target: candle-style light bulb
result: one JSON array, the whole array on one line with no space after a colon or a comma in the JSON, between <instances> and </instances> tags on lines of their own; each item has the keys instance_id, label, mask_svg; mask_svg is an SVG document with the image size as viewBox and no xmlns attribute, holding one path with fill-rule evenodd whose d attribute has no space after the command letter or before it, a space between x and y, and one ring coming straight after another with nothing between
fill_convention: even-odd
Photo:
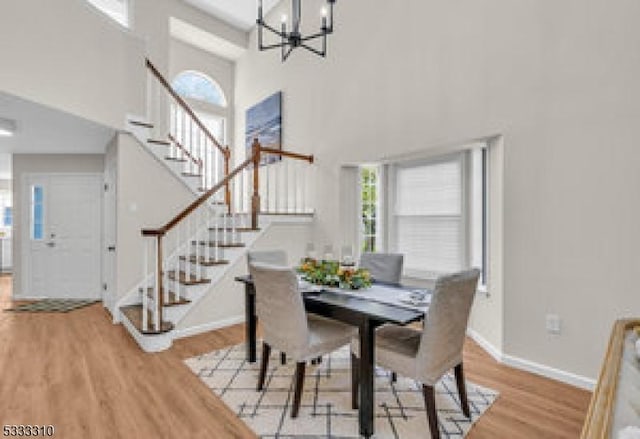
<instances>
[{"instance_id":1,"label":"candle-style light bulb","mask_svg":"<svg viewBox=\"0 0 640 439\"><path fill-rule=\"evenodd\" d=\"M327 28L327 19L328 11L326 7L323 7L321 10L322 22L322 30L326 30Z\"/></svg>"},{"instance_id":2,"label":"candle-style light bulb","mask_svg":"<svg viewBox=\"0 0 640 439\"><path fill-rule=\"evenodd\" d=\"M286 14L282 14L281 18L281 22L282 24L286 24L288 18Z\"/></svg>"}]
</instances>

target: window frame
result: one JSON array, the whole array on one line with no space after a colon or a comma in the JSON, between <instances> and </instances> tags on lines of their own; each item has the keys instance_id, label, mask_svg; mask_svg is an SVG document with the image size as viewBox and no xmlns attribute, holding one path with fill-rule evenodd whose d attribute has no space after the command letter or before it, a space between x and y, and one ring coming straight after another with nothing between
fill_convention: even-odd
<instances>
[{"instance_id":1,"label":"window frame","mask_svg":"<svg viewBox=\"0 0 640 439\"><path fill-rule=\"evenodd\" d=\"M195 102L200 104L217 110L216 112L226 112L230 106L227 96L223 88L218 81L217 81L209 75L201 71L188 69L190 70L183 70L174 76L171 82L171 86L178 95L190 103ZM214 102L207 100L198 98L185 94L181 93L177 90L176 83L179 79L186 75L194 75L203 78L212 85L213 88L217 90L221 98L221 103ZM209 109L204 111L210 111Z\"/></svg>"},{"instance_id":2,"label":"window frame","mask_svg":"<svg viewBox=\"0 0 640 439\"><path fill-rule=\"evenodd\" d=\"M38 242L44 241L46 233L45 232L46 221L45 200L44 185L40 183L33 183L30 187L30 201L29 236L31 241ZM40 227L41 237L36 237L36 203L35 196L36 188L40 188L41 192L40 209L41 207L41 220Z\"/></svg>"},{"instance_id":3,"label":"window frame","mask_svg":"<svg viewBox=\"0 0 640 439\"><path fill-rule=\"evenodd\" d=\"M117 24L121 28L127 30L133 30L133 2L136 0L122 0L125 2L124 15L124 22L117 18L117 16L111 11L96 4L94 0L86 0L86 2L89 6L102 15L108 18L112 22Z\"/></svg>"},{"instance_id":4,"label":"window frame","mask_svg":"<svg viewBox=\"0 0 640 439\"><path fill-rule=\"evenodd\" d=\"M358 183L357 187L358 193L358 255L366 251L384 251L384 213L382 206L383 194L384 187L383 180L384 174L382 165L372 164L363 164L358 167ZM373 169L376 174L376 182L375 186L376 190L375 211L375 233L372 235L366 233L363 215L364 202L363 197L363 179L362 170L366 168ZM375 237L375 246L372 250L370 249L365 250L364 246L369 235Z\"/></svg>"}]
</instances>

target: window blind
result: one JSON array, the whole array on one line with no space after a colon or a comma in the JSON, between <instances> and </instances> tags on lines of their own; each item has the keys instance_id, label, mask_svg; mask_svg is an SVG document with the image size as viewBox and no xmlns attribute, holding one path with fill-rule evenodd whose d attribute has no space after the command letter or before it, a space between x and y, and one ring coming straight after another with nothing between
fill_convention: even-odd
<instances>
[{"instance_id":1,"label":"window blind","mask_svg":"<svg viewBox=\"0 0 640 439\"><path fill-rule=\"evenodd\" d=\"M396 168L394 219L396 251L405 254L405 271L409 275L434 276L440 274L459 270L463 267L465 235L465 227L463 203L463 157L459 155L449 159L409 166L403 166Z\"/></svg>"}]
</instances>

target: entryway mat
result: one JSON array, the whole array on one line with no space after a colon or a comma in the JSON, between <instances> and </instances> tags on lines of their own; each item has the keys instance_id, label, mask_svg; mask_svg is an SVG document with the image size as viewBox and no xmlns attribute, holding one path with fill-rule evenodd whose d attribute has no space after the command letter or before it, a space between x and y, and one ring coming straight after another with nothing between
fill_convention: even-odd
<instances>
[{"instance_id":1,"label":"entryway mat","mask_svg":"<svg viewBox=\"0 0 640 439\"><path fill-rule=\"evenodd\" d=\"M16 306L12 308L5 309L5 311L18 312L31 312L54 313L64 313L91 305L99 301L93 300L61 299L43 299L37 301Z\"/></svg>"}]
</instances>

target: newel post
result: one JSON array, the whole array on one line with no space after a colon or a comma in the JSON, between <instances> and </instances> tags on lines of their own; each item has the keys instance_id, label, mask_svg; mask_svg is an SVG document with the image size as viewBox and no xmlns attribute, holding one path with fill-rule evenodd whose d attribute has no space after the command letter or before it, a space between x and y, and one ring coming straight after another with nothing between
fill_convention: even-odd
<instances>
[{"instance_id":1,"label":"newel post","mask_svg":"<svg viewBox=\"0 0 640 439\"><path fill-rule=\"evenodd\" d=\"M253 192L252 201L251 224L252 229L258 229L258 215L260 211L259 179L259 169L261 158L261 150L260 152L261 145L256 137L252 145L253 171Z\"/></svg>"},{"instance_id":2,"label":"newel post","mask_svg":"<svg viewBox=\"0 0 640 439\"><path fill-rule=\"evenodd\" d=\"M224 177L227 177L230 173L230 161L231 155L230 148L227 146L224 150ZM225 186L225 204L227 205L228 213L230 215L232 211L231 202L231 198L230 183L228 180Z\"/></svg>"}]
</instances>

